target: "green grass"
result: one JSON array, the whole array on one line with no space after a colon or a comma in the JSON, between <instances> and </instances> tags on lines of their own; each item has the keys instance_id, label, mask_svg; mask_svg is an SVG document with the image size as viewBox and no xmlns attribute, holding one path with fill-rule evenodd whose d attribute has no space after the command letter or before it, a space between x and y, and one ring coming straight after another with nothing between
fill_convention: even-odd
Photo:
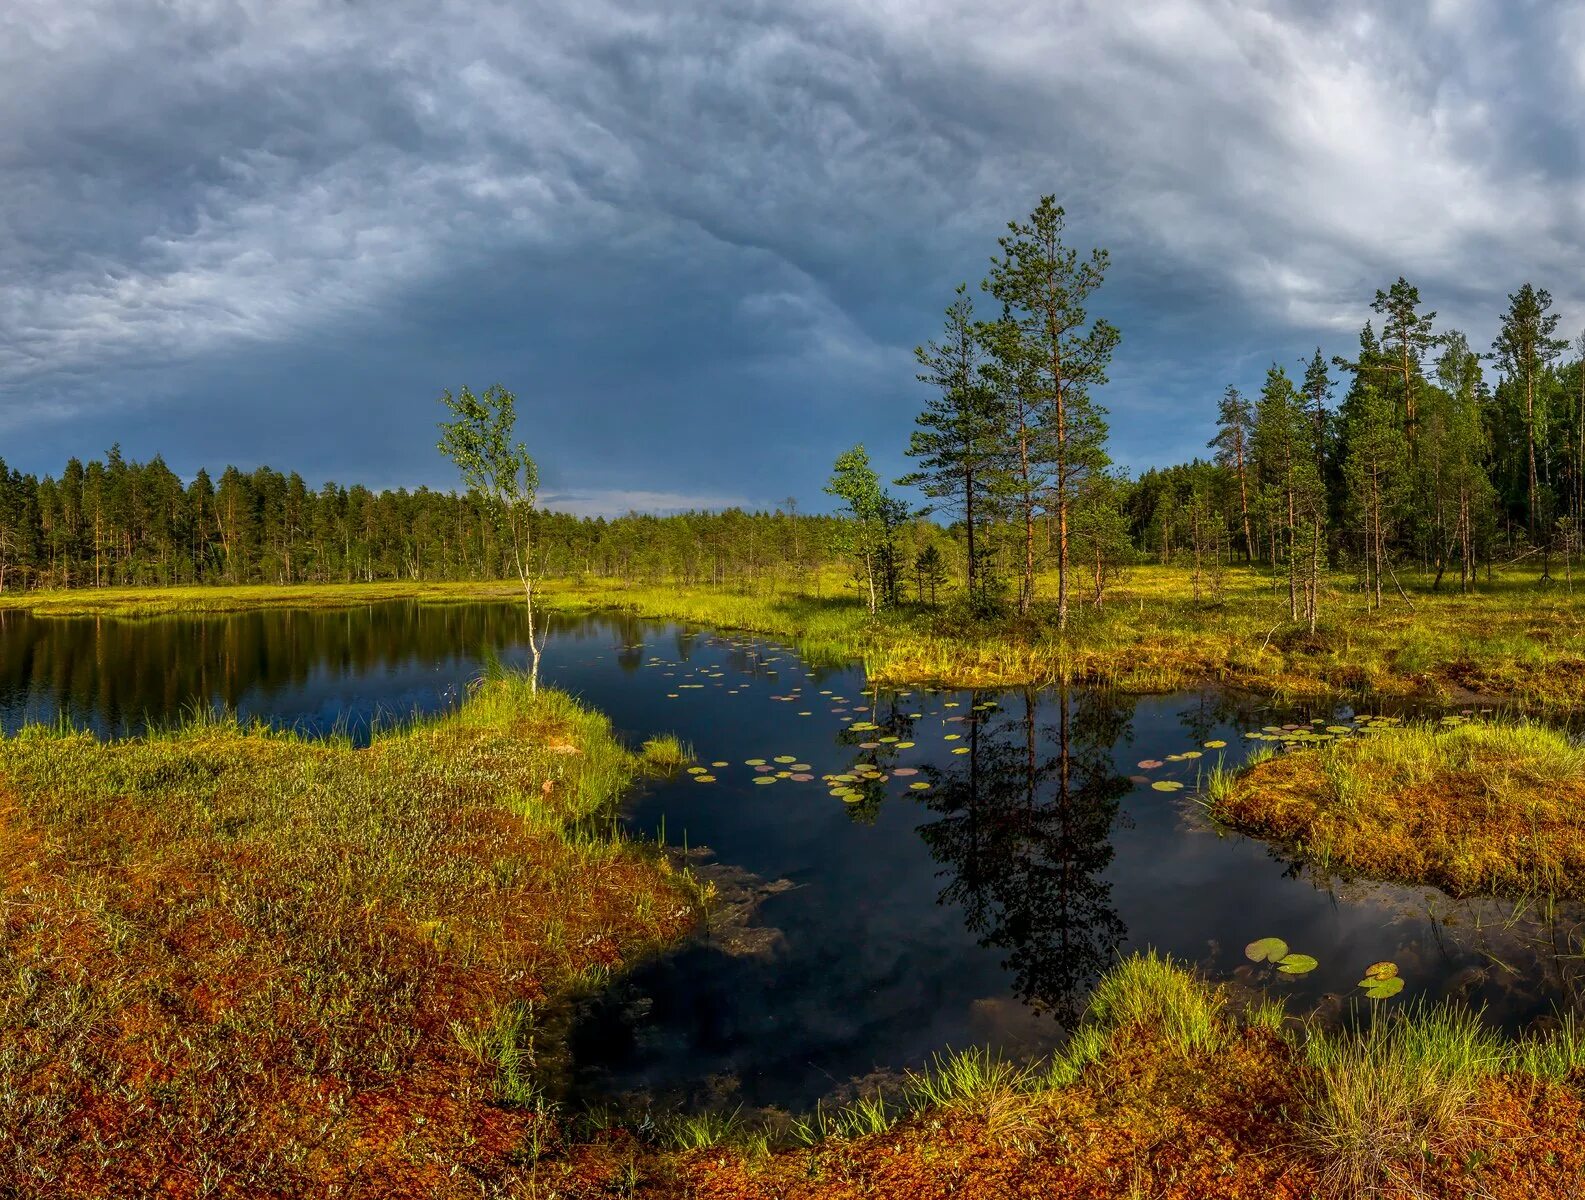
<instances>
[{"instance_id":1,"label":"green grass","mask_svg":"<svg viewBox=\"0 0 1585 1200\"><path fill-rule=\"evenodd\" d=\"M1301 1088L1309 1104L1300 1131L1325 1168L1324 1177L1333 1192L1354 1196L1413 1194L1416 1159L1443 1153L1469 1138L1475 1103L1483 1080L1502 1073L1532 1071L1566 1050L1556 1038L1530 1042L1532 1048L1546 1047L1538 1057L1522 1055L1483 1025L1475 1014L1456 1008L1397 1010L1369 1022L1362 1032L1314 1033L1305 1042L1305 1060L1312 1068Z\"/></svg>"},{"instance_id":2,"label":"green grass","mask_svg":"<svg viewBox=\"0 0 1585 1200\"><path fill-rule=\"evenodd\" d=\"M1218 990L1206 986L1169 957L1150 952L1127 957L1101 979L1090 999L1089 1019L1105 1029L1144 1027L1152 1029L1166 1044L1184 1055L1218 1050L1226 1033L1226 1022L1222 1019L1225 1002Z\"/></svg>"},{"instance_id":3,"label":"green grass","mask_svg":"<svg viewBox=\"0 0 1585 1200\"><path fill-rule=\"evenodd\" d=\"M1434 884L1457 894L1488 892L1585 896L1585 750L1559 729L1521 720L1459 722L1453 717L1441 723L1372 724L1359 736L1253 759L1240 772L1213 771L1204 782L1201 799L1214 819L1284 844L1316 864L1365 876Z\"/></svg>"}]
</instances>

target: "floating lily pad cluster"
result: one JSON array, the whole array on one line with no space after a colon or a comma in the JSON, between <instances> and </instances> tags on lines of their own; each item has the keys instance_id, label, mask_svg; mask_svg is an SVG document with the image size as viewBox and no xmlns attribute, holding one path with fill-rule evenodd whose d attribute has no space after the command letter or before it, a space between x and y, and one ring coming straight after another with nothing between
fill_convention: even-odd
<instances>
[{"instance_id":1,"label":"floating lily pad cluster","mask_svg":"<svg viewBox=\"0 0 1585 1200\"><path fill-rule=\"evenodd\" d=\"M1310 955L1291 952L1286 941L1277 937L1264 937L1250 943L1245 947L1245 956L1254 963L1272 963L1278 972L1288 975L1305 975L1316 969L1318 961ZM1379 961L1368 966L1358 984L1368 999L1375 1001L1388 999L1401 993L1406 985L1395 962Z\"/></svg>"}]
</instances>

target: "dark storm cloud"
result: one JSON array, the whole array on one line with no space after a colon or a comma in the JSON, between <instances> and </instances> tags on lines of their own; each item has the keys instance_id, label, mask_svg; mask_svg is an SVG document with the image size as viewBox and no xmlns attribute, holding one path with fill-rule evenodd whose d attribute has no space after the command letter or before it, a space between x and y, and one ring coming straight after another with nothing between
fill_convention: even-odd
<instances>
[{"instance_id":1,"label":"dark storm cloud","mask_svg":"<svg viewBox=\"0 0 1585 1200\"><path fill-rule=\"evenodd\" d=\"M1528 277L1552 289L1572 325L1584 318L1580 108L1585 88L1585 19L1567 4L1023 3L672 0L665 5L193 0L155 6L22 0L0 19L0 455L39 471L119 438L133 455L162 451L177 468L260 461L374 483L449 482L431 444L439 389L504 379L522 395L551 495L586 510L816 497L831 457L860 438L893 468L918 399L909 349L932 332L955 281L980 278L1001 225L1050 190L1068 207L1073 240L1110 246L1115 270L1098 306L1125 331L1107 394L1119 459L1135 467L1196 452L1223 383L1256 384L1268 363L1347 346L1374 289L1406 273L1443 317L1485 344L1504 294Z\"/></svg>"}]
</instances>

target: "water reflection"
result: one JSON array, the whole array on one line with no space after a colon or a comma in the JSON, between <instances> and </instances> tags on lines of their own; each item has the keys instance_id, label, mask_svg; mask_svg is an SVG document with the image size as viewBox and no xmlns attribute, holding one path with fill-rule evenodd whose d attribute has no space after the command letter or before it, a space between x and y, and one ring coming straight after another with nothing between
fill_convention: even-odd
<instances>
[{"instance_id":1,"label":"water reflection","mask_svg":"<svg viewBox=\"0 0 1585 1200\"><path fill-rule=\"evenodd\" d=\"M1096 976L1111 962L1128 929L1112 903L1112 884L1104 874L1113 861L1112 831L1131 783L1114 765L1114 747L1131 733L1132 700L1091 690L1072 695L1063 687L1046 698L1047 721L1041 722L1042 696L1026 688L1009 710L975 708L963 719L968 754L926 771L933 786L923 803L940 818L921 827L920 835L949 878L939 902L958 907L981 945L1001 951L1016 994L1033 1007L1071 1023Z\"/></svg>"}]
</instances>

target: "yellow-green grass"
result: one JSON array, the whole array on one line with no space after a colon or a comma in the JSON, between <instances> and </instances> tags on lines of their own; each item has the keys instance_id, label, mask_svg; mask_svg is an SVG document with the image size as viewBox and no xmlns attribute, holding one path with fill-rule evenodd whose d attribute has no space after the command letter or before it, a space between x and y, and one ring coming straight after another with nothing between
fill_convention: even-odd
<instances>
[{"instance_id":1,"label":"yellow-green grass","mask_svg":"<svg viewBox=\"0 0 1585 1200\"><path fill-rule=\"evenodd\" d=\"M521 587L514 582L392 582L271 585L85 588L0 593L0 609L26 610L41 616L110 615L128 617L237 612L268 608L343 608L394 600L416 600L436 603L521 597Z\"/></svg>"},{"instance_id":2,"label":"yellow-green grass","mask_svg":"<svg viewBox=\"0 0 1585 1200\"><path fill-rule=\"evenodd\" d=\"M1585 1045L1572 1021L1552 1032L1505 1040L1461 1007L1378 1008L1356 1028L1329 1029L1280 1018L1280 1004L1236 1002L1227 988L1208 984L1171 959L1145 954L1127 957L1100 981L1088 1016L1064 1051L1044 1062L1016 1066L984 1050L942 1056L931 1068L846 1106L791 1124L800 1147L776 1150L765 1129L735 1118L696 1118L676 1124L672 1152L638 1160L633 1175L651 1185L639 1194L835 1200L1021 1195L1192 1198L1483 1196L1498 1200L1570 1193L1585 1177L1585 1129L1580 1091Z\"/></svg>"},{"instance_id":3,"label":"yellow-green grass","mask_svg":"<svg viewBox=\"0 0 1585 1200\"><path fill-rule=\"evenodd\" d=\"M454 715L379 734L367 749L210 719L114 744L63 728L34 727L0 740L0 1151L0 1195L105 1196L463 1196L519 1194L549 1121L544 1096L556 1048L543 1023L574 991L598 984L630 957L675 938L691 924L700 895L658 855L611 837L610 807L641 767L601 718L552 690L532 697L521 679L487 680Z\"/></svg>"},{"instance_id":4,"label":"yellow-green grass","mask_svg":"<svg viewBox=\"0 0 1585 1200\"><path fill-rule=\"evenodd\" d=\"M1323 867L1370 877L1436 885L1458 895L1489 891L1585 897L1585 750L1560 730L1521 720L1373 726L1361 735L1256 760L1239 772L1216 772L1209 779L1202 798L1216 820L1282 844Z\"/></svg>"},{"instance_id":5,"label":"yellow-green grass","mask_svg":"<svg viewBox=\"0 0 1585 1200\"><path fill-rule=\"evenodd\" d=\"M594 578L546 581L539 591L545 606L567 612L609 609L791 639L816 660L862 662L876 682L989 687L1091 681L1141 693L1217 683L1293 700L1342 696L1411 699L1485 699L1521 710L1585 709L1585 606L1559 587L1540 587L1535 573L1514 569L1467 596L1409 583L1414 609L1395 597L1382 611L1372 611L1347 577L1334 576L1323 590L1323 619L1315 635L1288 621L1286 591L1261 572L1241 568L1224 571L1219 599L1195 602L1190 573L1181 567L1133 567L1099 607L1079 599L1066 636L1057 634L1051 612L1054 579L1041 577L1037 610L1030 618L975 623L951 611L909 606L873 617L834 570L817 581L773 580L743 588L632 583ZM511 583L413 583L231 588L131 589L5 594L0 605L46 614L108 613L122 615L231 611L264 606L347 606L401 598L434 602L512 598L520 594Z\"/></svg>"},{"instance_id":6,"label":"yellow-green grass","mask_svg":"<svg viewBox=\"0 0 1585 1200\"><path fill-rule=\"evenodd\" d=\"M1585 603L1517 571L1468 596L1422 589L1413 593L1413 611L1399 600L1376 612L1339 576L1324 595L1324 619L1315 634L1287 620L1287 596L1258 571L1228 570L1219 602L1195 602L1189 572L1177 567L1134 567L1100 606L1079 604L1066 635L1057 634L1050 609L1053 580L1041 578L1041 602L1032 618L973 623L954 613L911 607L873 617L828 577L818 598L793 590L742 591L591 580L550 585L547 602L563 608L619 608L637 614L794 639L805 652L825 661L858 660L879 683L996 687L1063 682L1096 683L1144 693L1217 683L1288 699L1320 699L1339 696L1426 700L1485 700L1531 711L1585 708Z\"/></svg>"}]
</instances>

